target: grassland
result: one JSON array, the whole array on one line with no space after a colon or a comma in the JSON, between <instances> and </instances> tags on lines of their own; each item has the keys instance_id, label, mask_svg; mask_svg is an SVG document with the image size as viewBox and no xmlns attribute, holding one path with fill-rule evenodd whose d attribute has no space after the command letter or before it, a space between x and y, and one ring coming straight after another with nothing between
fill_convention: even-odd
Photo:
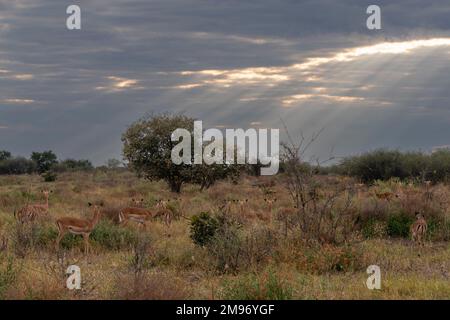
<instances>
[{"instance_id":1,"label":"grassland","mask_svg":"<svg viewBox=\"0 0 450 320\"><path fill-rule=\"evenodd\" d=\"M397 237L393 229L396 215L413 212L423 205L422 195L426 193L425 185L409 186L393 181L366 187L354 195L354 207L366 222L348 243L339 244L307 242L295 228L284 234L282 222L277 219L277 211L293 205L280 177L272 190L277 200L270 214L263 199L268 196L254 186L255 178L243 177L237 185L230 182L220 182L201 193L196 186L187 185L179 196L172 194L163 182L151 182L138 178L126 171L97 170L89 173L64 173L54 182L44 183L40 176L0 176L0 239L4 239L3 252L0 252L0 299L292 299L448 299L450 295L450 253L448 229L449 214L446 200L450 193L450 189L443 185L433 186L434 198L428 208L439 221L431 231L424 247L415 246L407 237ZM222 243L215 251L194 244L190 237L190 217L201 212L215 213L223 199L249 199L243 213L236 206L229 209L238 226L239 242ZM149 208L159 199L172 199L173 210L181 215L167 228L162 221L150 221L146 230L130 223L126 228L115 223L117 209L129 205L132 197L142 197ZM89 201L104 204L105 214L91 237L92 254L84 255L81 238L67 235L63 243L64 249L57 252L53 246L57 233L54 220L60 216L90 217L92 213L87 205ZM21 229L14 217L14 211L29 202L42 202L40 194L41 189L51 189L49 216ZM82 290L69 291L66 287L65 269L73 263L81 268ZM373 264L380 266L382 274L382 290L368 290L366 286L366 268ZM375 192L391 191L400 192L409 188L416 190L405 198L386 201L374 197ZM373 223L371 215L381 218Z\"/></svg>"}]
</instances>

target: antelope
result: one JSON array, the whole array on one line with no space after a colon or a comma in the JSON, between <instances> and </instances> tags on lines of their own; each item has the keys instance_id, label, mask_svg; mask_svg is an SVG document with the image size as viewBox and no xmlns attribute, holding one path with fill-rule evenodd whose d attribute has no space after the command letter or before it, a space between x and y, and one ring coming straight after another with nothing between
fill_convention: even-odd
<instances>
[{"instance_id":1,"label":"antelope","mask_svg":"<svg viewBox=\"0 0 450 320\"><path fill-rule=\"evenodd\" d=\"M166 226L170 226L171 223L173 218L173 214L172 209L168 208L168 204L170 201L170 199L166 200L159 200L157 204L156 205L156 212L153 217L153 218L162 217L166 225Z\"/></svg>"},{"instance_id":2,"label":"antelope","mask_svg":"<svg viewBox=\"0 0 450 320\"><path fill-rule=\"evenodd\" d=\"M26 206L21 208L18 212L14 212L14 214L22 224L28 221L33 221L39 216L47 215L48 214L49 206L49 195L50 191L46 190L42 191L42 192L45 198L45 203L43 204L26 205Z\"/></svg>"},{"instance_id":3,"label":"antelope","mask_svg":"<svg viewBox=\"0 0 450 320\"><path fill-rule=\"evenodd\" d=\"M244 214L245 209L247 204L248 204L249 199L244 199L246 200L236 200L237 203L239 207L239 210L240 214Z\"/></svg>"},{"instance_id":4,"label":"antelope","mask_svg":"<svg viewBox=\"0 0 450 320\"><path fill-rule=\"evenodd\" d=\"M154 212L145 208L130 207L124 208L123 208L119 213L119 223L123 225L127 225L130 220L138 223L142 225L143 228L146 228L146 219L154 217Z\"/></svg>"},{"instance_id":5,"label":"antelope","mask_svg":"<svg viewBox=\"0 0 450 320\"><path fill-rule=\"evenodd\" d=\"M84 219L69 217L58 218L56 222L58 229L59 234L56 240L56 250L60 249L59 248L59 244L61 240L67 232L77 235L82 235L84 240L84 250L87 255L89 251L89 237L91 233L97 224L101 216L101 212L99 206L88 203L90 207L93 206L94 211L94 215L92 219Z\"/></svg>"},{"instance_id":6,"label":"antelope","mask_svg":"<svg viewBox=\"0 0 450 320\"><path fill-rule=\"evenodd\" d=\"M133 206L133 207L137 207L142 208L144 207L144 198L138 199L132 198L131 202Z\"/></svg>"},{"instance_id":7,"label":"antelope","mask_svg":"<svg viewBox=\"0 0 450 320\"><path fill-rule=\"evenodd\" d=\"M376 193L376 196L378 199L390 201L393 197L399 198L400 197L399 194L395 194L391 192L385 192L383 193Z\"/></svg>"},{"instance_id":8,"label":"antelope","mask_svg":"<svg viewBox=\"0 0 450 320\"><path fill-rule=\"evenodd\" d=\"M265 203L266 202L268 209L269 212L272 212L272 208L274 204L277 200L277 198L273 198L275 199L264 199Z\"/></svg>"},{"instance_id":9,"label":"antelope","mask_svg":"<svg viewBox=\"0 0 450 320\"><path fill-rule=\"evenodd\" d=\"M425 219L421 213L416 212L416 221L411 225L410 230L412 237L413 241L418 243L420 245L424 245L423 240L425 236L427 229L427 223Z\"/></svg>"}]
</instances>

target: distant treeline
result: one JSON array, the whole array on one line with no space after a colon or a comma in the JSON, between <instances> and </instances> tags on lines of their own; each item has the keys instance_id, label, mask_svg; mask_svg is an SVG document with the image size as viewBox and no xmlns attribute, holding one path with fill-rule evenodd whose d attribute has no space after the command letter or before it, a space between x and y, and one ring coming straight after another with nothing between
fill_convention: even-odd
<instances>
[{"instance_id":1,"label":"distant treeline","mask_svg":"<svg viewBox=\"0 0 450 320\"><path fill-rule=\"evenodd\" d=\"M387 180L391 178L397 178L403 180L409 180L432 181L433 183L444 182L450 182L450 150L444 149L432 153L414 152L401 152L397 150L392 150L381 149L355 156L345 158L338 164L333 166L320 168L321 173L332 173L346 175L355 177L363 182L368 183L378 180Z\"/></svg>"},{"instance_id":2,"label":"distant treeline","mask_svg":"<svg viewBox=\"0 0 450 320\"><path fill-rule=\"evenodd\" d=\"M59 161L55 153L51 151L37 152L32 153L29 159L18 156L13 156L9 151L0 151L0 175L17 174L31 174L35 173L42 174L49 172L53 172L78 171L82 170L84 171L91 170L94 168L92 164L89 160L80 160L68 159Z\"/></svg>"}]
</instances>

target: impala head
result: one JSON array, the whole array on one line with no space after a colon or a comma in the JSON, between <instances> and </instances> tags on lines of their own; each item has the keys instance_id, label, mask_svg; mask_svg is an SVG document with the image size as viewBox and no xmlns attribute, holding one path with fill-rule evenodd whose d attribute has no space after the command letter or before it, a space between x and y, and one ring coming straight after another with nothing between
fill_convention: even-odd
<instances>
[{"instance_id":1,"label":"impala head","mask_svg":"<svg viewBox=\"0 0 450 320\"><path fill-rule=\"evenodd\" d=\"M170 203L170 199L164 200L166 199L160 199L157 201L156 208L165 208L163 209L167 208L168 204Z\"/></svg>"},{"instance_id":2,"label":"impala head","mask_svg":"<svg viewBox=\"0 0 450 320\"><path fill-rule=\"evenodd\" d=\"M249 200L248 199L244 199L242 200L235 200L239 202L238 203L241 205L245 205L244 204L248 203Z\"/></svg>"},{"instance_id":3,"label":"impala head","mask_svg":"<svg viewBox=\"0 0 450 320\"><path fill-rule=\"evenodd\" d=\"M103 203L97 204L93 204L90 202L88 202L88 206L93 208L94 213L100 215L101 213L101 212L100 208L103 207Z\"/></svg>"},{"instance_id":4,"label":"impala head","mask_svg":"<svg viewBox=\"0 0 450 320\"><path fill-rule=\"evenodd\" d=\"M50 193L53 193L53 191L49 190L42 190L42 195L43 193L44 197L48 198Z\"/></svg>"},{"instance_id":5,"label":"impala head","mask_svg":"<svg viewBox=\"0 0 450 320\"><path fill-rule=\"evenodd\" d=\"M144 198L139 199L135 198L132 198L131 201L134 206L139 207L143 207L144 205Z\"/></svg>"}]
</instances>

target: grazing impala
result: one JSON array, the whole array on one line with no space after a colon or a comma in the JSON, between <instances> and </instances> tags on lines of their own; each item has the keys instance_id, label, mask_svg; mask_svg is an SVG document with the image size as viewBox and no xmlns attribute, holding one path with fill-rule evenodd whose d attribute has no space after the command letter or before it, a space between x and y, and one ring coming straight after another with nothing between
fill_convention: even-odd
<instances>
[{"instance_id":1,"label":"grazing impala","mask_svg":"<svg viewBox=\"0 0 450 320\"><path fill-rule=\"evenodd\" d=\"M146 226L146 220L155 216L154 212L150 210L144 208L136 207L129 207L122 209L119 213L119 223L125 225L127 225L130 220L136 222L140 224L145 228Z\"/></svg>"},{"instance_id":2,"label":"grazing impala","mask_svg":"<svg viewBox=\"0 0 450 320\"><path fill-rule=\"evenodd\" d=\"M45 203L43 204L26 205L26 206L21 208L17 213L15 211L15 215L21 223L24 223L28 221L34 221L37 217L46 215L48 214L49 206L49 195L50 191L46 190L42 191L42 192L45 198Z\"/></svg>"},{"instance_id":3,"label":"grazing impala","mask_svg":"<svg viewBox=\"0 0 450 320\"><path fill-rule=\"evenodd\" d=\"M378 199L390 201L393 197L399 198L400 197L399 194L395 194L391 192L385 192L383 193L376 193L376 196Z\"/></svg>"},{"instance_id":4,"label":"grazing impala","mask_svg":"<svg viewBox=\"0 0 450 320\"><path fill-rule=\"evenodd\" d=\"M416 221L411 225L410 230L412 237L413 241L418 243L420 245L424 245L423 241L425 237L427 229L427 223L425 219L421 213L416 212Z\"/></svg>"},{"instance_id":5,"label":"grazing impala","mask_svg":"<svg viewBox=\"0 0 450 320\"><path fill-rule=\"evenodd\" d=\"M61 240L67 232L77 235L82 235L84 239L85 249L86 255L89 251L89 237L91 233L97 224L100 218L101 213L100 209L97 205L93 205L94 211L94 215L92 219L82 219L78 218L66 217L61 218L56 221L59 233L56 242L56 250L60 249L59 248L59 244ZM90 202L88 206L93 206Z\"/></svg>"}]
</instances>

